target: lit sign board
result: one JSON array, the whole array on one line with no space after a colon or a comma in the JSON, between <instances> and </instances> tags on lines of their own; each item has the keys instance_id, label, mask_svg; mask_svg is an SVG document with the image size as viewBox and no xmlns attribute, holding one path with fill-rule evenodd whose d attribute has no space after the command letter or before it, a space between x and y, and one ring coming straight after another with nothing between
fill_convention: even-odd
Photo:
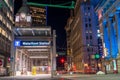
<instances>
[{"instance_id":1,"label":"lit sign board","mask_svg":"<svg viewBox=\"0 0 120 80\"><path fill-rule=\"evenodd\" d=\"M50 42L48 41L15 41L15 46L49 46L50 44Z\"/></svg>"},{"instance_id":2,"label":"lit sign board","mask_svg":"<svg viewBox=\"0 0 120 80\"><path fill-rule=\"evenodd\" d=\"M21 46L46 46L50 45L50 43L46 41L21 41Z\"/></svg>"},{"instance_id":3,"label":"lit sign board","mask_svg":"<svg viewBox=\"0 0 120 80\"><path fill-rule=\"evenodd\" d=\"M15 41L14 45L16 46L20 46L20 41Z\"/></svg>"}]
</instances>

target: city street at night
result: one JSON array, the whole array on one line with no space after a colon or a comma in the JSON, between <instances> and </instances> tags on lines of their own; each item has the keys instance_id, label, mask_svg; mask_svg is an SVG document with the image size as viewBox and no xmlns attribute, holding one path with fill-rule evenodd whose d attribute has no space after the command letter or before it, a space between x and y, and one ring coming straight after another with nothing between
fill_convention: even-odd
<instances>
[{"instance_id":1,"label":"city street at night","mask_svg":"<svg viewBox=\"0 0 120 80\"><path fill-rule=\"evenodd\" d=\"M101 75L97 75L93 74L95 75L91 74L87 75L79 74L70 75L66 74L67 75L56 76L52 78L51 77L50 75L46 75L42 74L43 75L29 76L19 76L11 77L13 76L9 77L4 77L0 78L0 80L119 80L120 79L119 75L120 77L120 74L113 74Z\"/></svg>"},{"instance_id":2,"label":"city street at night","mask_svg":"<svg viewBox=\"0 0 120 80\"><path fill-rule=\"evenodd\" d=\"M0 0L0 80L120 80L120 0Z\"/></svg>"}]
</instances>

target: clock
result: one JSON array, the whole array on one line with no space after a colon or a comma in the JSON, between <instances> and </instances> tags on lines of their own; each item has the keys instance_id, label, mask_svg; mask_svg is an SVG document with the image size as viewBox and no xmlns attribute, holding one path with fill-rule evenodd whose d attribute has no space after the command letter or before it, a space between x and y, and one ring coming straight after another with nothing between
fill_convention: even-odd
<instances>
[{"instance_id":1,"label":"clock","mask_svg":"<svg viewBox=\"0 0 120 80\"><path fill-rule=\"evenodd\" d=\"M24 13L22 13L20 14L21 18L25 18L26 16L26 14Z\"/></svg>"}]
</instances>

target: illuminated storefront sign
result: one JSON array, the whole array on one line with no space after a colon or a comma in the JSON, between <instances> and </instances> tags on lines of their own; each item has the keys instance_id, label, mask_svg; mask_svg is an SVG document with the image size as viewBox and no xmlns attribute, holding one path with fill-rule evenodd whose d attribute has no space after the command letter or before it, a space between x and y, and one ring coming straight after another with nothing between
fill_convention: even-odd
<instances>
[{"instance_id":1,"label":"illuminated storefront sign","mask_svg":"<svg viewBox=\"0 0 120 80\"><path fill-rule=\"evenodd\" d=\"M48 41L15 41L15 46L49 46L50 44L50 42Z\"/></svg>"}]
</instances>

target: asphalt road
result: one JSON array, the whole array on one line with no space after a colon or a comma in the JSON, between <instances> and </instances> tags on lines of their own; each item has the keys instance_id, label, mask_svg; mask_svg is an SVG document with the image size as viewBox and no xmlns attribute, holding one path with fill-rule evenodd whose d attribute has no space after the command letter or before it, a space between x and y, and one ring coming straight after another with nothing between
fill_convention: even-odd
<instances>
[{"instance_id":1,"label":"asphalt road","mask_svg":"<svg viewBox=\"0 0 120 80\"><path fill-rule=\"evenodd\" d=\"M120 80L120 74L114 74L100 75L89 75L79 74L76 74L72 75L62 75L56 76L53 78L51 78L51 75L44 75L30 76L22 76L8 77L0 77L0 80Z\"/></svg>"}]
</instances>

